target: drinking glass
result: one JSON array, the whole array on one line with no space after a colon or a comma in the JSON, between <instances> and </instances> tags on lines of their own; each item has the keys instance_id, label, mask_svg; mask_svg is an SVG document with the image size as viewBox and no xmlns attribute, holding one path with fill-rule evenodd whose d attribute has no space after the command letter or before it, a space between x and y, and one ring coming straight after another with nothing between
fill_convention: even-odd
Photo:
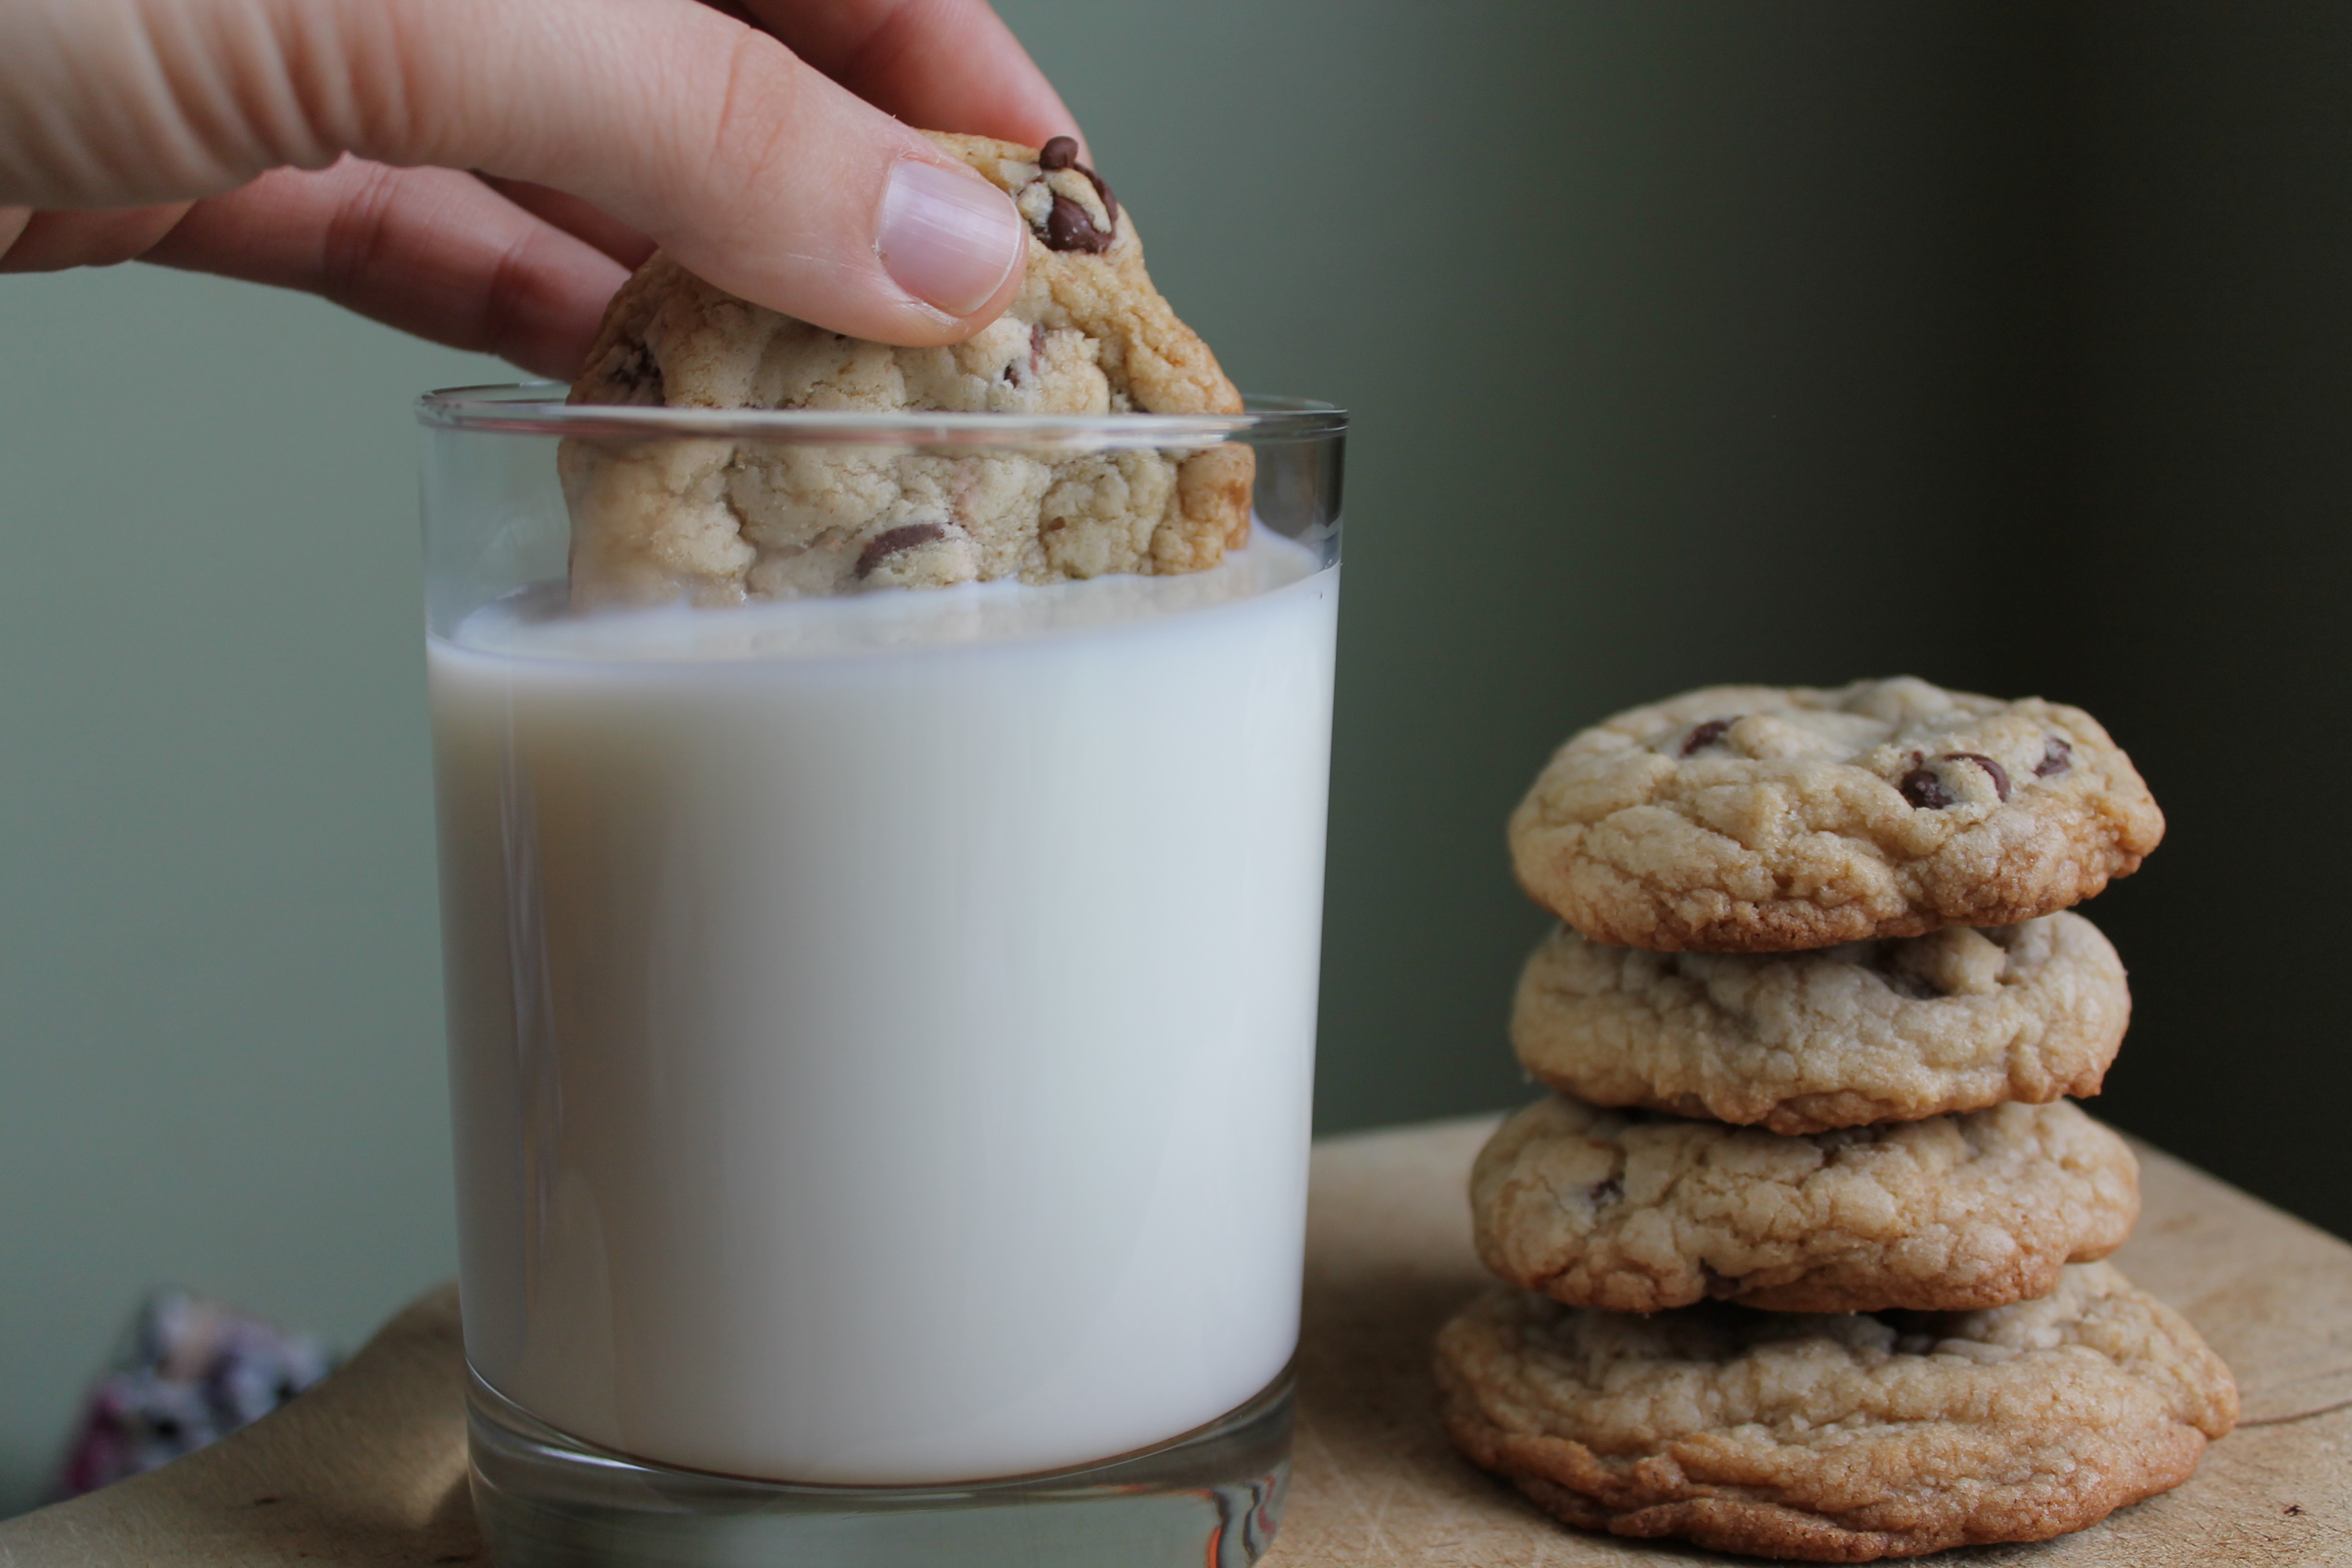
<instances>
[{"instance_id":1,"label":"drinking glass","mask_svg":"<svg viewBox=\"0 0 2352 1568\"><path fill-rule=\"evenodd\" d=\"M1345 415L1322 404L1252 398L1239 416L1045 417L574 407L537 385L438 392L421 400L425 579L474 1500L499 1563L1247 1564L1270 1541L1286 1483L1309 1136ZM1209 452L1249 484L1250 535L1209 571L593 608L573 580L582 460L711 475L714 488L790 475L823 498L920 477L945 506L990 484L1167 472ZM939 540L944 524L908 525L889 539Z\"/></svg>"}]
</instances>

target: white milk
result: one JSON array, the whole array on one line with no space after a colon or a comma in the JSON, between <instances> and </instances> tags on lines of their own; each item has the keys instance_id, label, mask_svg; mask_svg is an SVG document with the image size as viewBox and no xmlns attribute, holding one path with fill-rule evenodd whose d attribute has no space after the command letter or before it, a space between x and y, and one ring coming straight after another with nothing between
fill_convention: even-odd
<instances>
[{"instance_id":1,"label":"white milk","mask_svg":"<svg viewBox=\"0 0 2352 1568\"><path fill-rule=\"evenodd\" d=\"M542 619L495 604L431 647L467 1353L499 1392L575 1436L653 1461L748 1476L830 1483L924 1483L1065 1468L1169 1439L1246 1401L1282 1372L1297 1339L1338 573L1265 536L1213 574L1029 588L1000 584L738 610Z\"/></svg>"}]
</instances>

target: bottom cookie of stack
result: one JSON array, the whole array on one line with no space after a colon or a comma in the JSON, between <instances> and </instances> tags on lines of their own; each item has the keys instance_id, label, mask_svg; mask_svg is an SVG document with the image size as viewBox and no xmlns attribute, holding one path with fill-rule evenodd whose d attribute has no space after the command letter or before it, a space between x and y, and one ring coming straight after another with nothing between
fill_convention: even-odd
<instances>
[{"instance_id":1,"label":"bottom cookie of stack","mask_svg":"<svg viewBox=\"0 0 2352 1568\"><path fill-rule=\"evenodd\" d=\"M1567 1522L1634 1537L1677 1536L1714 1549L1823 1562L1868 1562L1973 1543L2037 1541L2085 1527L2120 1507L2179 1485L2237 1417L2237 1391L2227 1369L2185 1321L2102 1262L2070 1266L2048 1296L1968 1312L1783 1313L1709 1302L1646 1316L1566 1306L1538 1294L1501 1289L1472 1303L1440 1332L1436 1361L1447 1431L1465 1453Z\"/></svg>"}]
</instances>

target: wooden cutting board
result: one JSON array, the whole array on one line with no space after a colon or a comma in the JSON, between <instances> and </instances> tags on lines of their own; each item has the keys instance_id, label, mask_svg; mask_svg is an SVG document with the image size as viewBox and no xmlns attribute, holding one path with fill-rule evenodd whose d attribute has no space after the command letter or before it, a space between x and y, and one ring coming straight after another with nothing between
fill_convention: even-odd
<instances>
[{"instance_id":1,"label":"wooden cutting board","mask_svg":"<svg viewBox=\"0 0 2352 1568\"><path fill-rule=\"evenodd\" d=\"M1494 1122L1481 1118L1328 1141L1316 1151L1296 1479L1290 1508L1265 1568L1581 1568L1588 1564L1727 1564L1755 1560L1567 1531L1454 1456L1437 1426L1426 1352L1439 1323L1486 1281L1470 1249L1464 1188L1470 1161ZM2137 1282L2185 1313L2231 1366L2241 1384L2245 1416L2236 1432L2210 1448L2190 1482L2073 1536L2037 1545L1956 1550L1925 1560L1939 1568L1996 1563L2072 1568L2168 1568L2221 1564L2352 1564L2352 1247L2146 1145L2135 1145L2142 1163L2143 1214L2131 1239L2113 1260Z\"/></svg>"},{"instance_id":2,"label":"wooden cutting board","mask_svg":"<svg viewBox=\"0 0 2352 1568\"><path fill-rule=\"evenodd\" d=\"M1269 1568L1564 1568L1590 1564L1727 1564L1738 1559L1567 1531L1452 1455L1436 1425L1426 1350L1441 1321L1486 1282L1469 1248L1465 1173L1491 1117L1326 1140L1315 1152L1296 1485ZM2352 1247L2143 1145L2144 1215L2117 1264L2190 1317L2238 1373L2246 1417L2185 1486L2076 1535L2038 1546L1960 1550L1930 1560L1942 1568L1993 1563L2111 1568L2352 1563ZM152 1475L0 1525L0 1568L428 1568L483 1561L465 1490L461 1352L453 1288L442 1287L400 1313L343 1369L277 1415Z\"/></svg>"}]
</instances>

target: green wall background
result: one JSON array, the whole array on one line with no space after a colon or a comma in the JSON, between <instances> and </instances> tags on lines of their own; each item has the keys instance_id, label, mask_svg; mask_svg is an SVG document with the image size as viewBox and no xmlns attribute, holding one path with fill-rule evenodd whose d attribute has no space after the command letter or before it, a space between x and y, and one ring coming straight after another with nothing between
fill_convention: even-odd
<instances>
[{"instance_id":1,"label":"green wall background","mask_svg":"<svg viewBox=\"0 0 2352 1568\"><path fill-rule=\"evenodd\" d=\"M1499 825L1552 743L1616 707L1710 679L1830 681L1891 670L2090 706L2133 749L2172 818L2168 847L2095 910L2134 969L2138 1020L2100 1111L2324 1224L2352 1232L2337 1107L2348 1085L2330 939L2352 857L2343 836L2347 441L2352 402L2352 20L2330 6L1706 0L1349 0L1143 7L1003 0L1144 225L1158 279L1247 387L1329 397L1355 410L1318 1116L1330 1130L1512 1103L1525 1094L1500 1028L1517 964L1543 923L1509 887ZM0 284L0 1512L31 1500L88 1375L146 1284L184 1280L349 1342L452 1265L407 401L417 389L508 374L285 295L138 268Z\"/></svg>"}]
</instances>

